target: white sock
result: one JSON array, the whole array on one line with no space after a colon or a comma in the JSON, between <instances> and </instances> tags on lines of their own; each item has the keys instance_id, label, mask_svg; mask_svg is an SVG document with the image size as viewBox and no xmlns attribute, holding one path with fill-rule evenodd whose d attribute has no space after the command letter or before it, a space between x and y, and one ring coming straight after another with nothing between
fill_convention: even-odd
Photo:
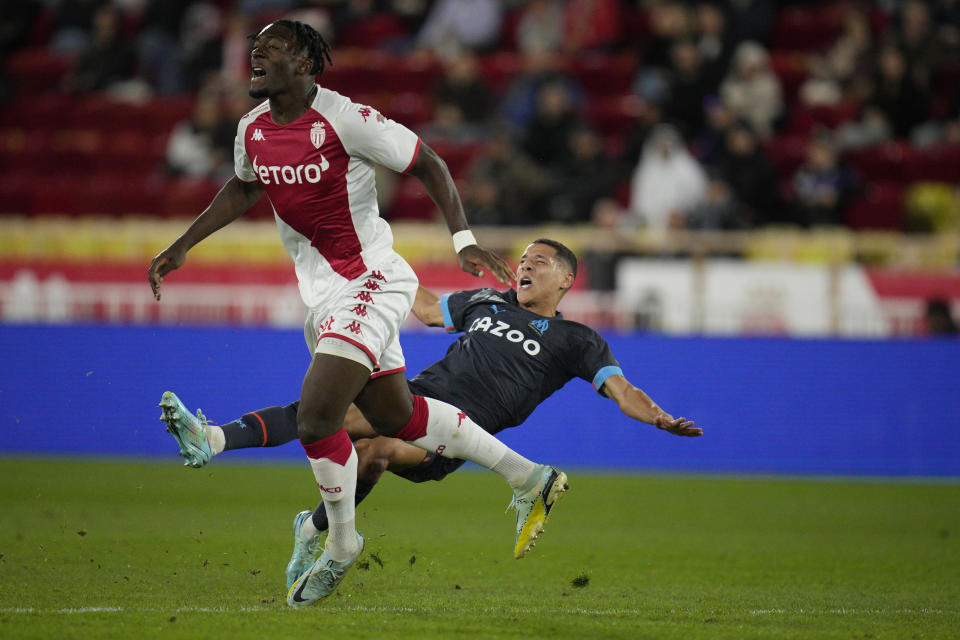
<instances>
[{"instance_id":1,"label":"white sock","mask_svg":"<svg viewBox=\"0 0 960 640\"><path fill-rule=\"evenodd\" d=\"M312 538L320 533L314 524L312 514L311 517L306 518L301 524L298 534L300 538Z\"/></svg>"},{"instance_id":2,"label":"white sock","mask_svg":"<svg viewBox=\"0 0 960 640\"><path fill-rule=\"evenodd\" d=\"M533 472L537 465L513 451L495 437L484 430L456 407L432 398L425 398L428 407L427 434L411 443L415 445L448 458L462 458L483 466L499 474L514 488L522 486Z\"/></svg>"},{"instance_id":3,"label":"white sock","mask_svg":"<svg viewBox=\"0 0 960 640\"><path fill-rule=\"evenodd\" d=\"M336 561L345 561L359 549L354 526L355 509L354 500L357 471L357 455L354 448L344 466L326 458L308 458L321 492L329 523L329 532L325 544L325 548L329 556Z\"/></svg>"},{"instance_id":4,"label":"white sock","mask_svg":"<svg viewBox=\"0 0 960 640\"><path fill-rule=\"evenodd\" d=\"M209 444L213 455L217 455L223 451L225 447L225 436L221 427L213 425L206 425L206 437Z\"/></svg>"}]
</instances>

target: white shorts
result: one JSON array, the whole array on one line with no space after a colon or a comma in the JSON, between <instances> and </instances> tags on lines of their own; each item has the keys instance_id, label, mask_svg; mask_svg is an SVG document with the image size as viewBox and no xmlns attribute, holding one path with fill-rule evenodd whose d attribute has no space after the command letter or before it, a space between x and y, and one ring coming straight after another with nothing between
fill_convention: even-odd
<instances>
[{"instance_id":1,"label":"white shorts","mask_svg":"<svg viewBox=\"0 0 960 640\"><path fill-rule=\"evenodd\" d=\"M347 283L341 292L322 308L308 309L304 331L307 344L312 353L326 353L354 360L370 368L373 378L405 370L405 362L398 335L400 326L411 310L418 287L417 275L401 256L394 254L376 267L370 268L361 276Z\"/></svg>"}]
</instances>

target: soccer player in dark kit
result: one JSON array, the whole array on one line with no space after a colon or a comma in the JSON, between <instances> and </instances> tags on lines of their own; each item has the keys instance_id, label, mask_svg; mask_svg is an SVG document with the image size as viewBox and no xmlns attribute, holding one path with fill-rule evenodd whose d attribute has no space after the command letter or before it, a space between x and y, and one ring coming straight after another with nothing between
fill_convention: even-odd
<instances>
[{"instance_id":1,"label":"soccer player in dark kit","mask_svg":"<svg viewBox=\"0 0 960 640\"><path fill-rule=\"evenodd\" d=\"M423 323L464 333L439 360L408 382L412 392L455 404L493 433L521 424L541 402L575 376L590 381L598 393L613 400L625 415L679 436L702 436L702 430L683 417L675 419L627 380L603 337L585 325L565 320L557 311L558 303L573 284L577 270L577 258L566 246L552 240L539 239L527 247L517 269L518 290L483 289L453 293L440 298L421 287L412 311ZM178 425L177 439L188 466L201 467L221 451L250 447L279 445L296 438L296 403L283 407L271 407L246 414L241 418L217 428L191 416ZM355 442L359 458L356 500L367 496L385 469L414 482L441 479L461 466L465 460L444 458L391 437L379 437L354 408L348 413L346 428ZM328 527L323 508L299 513L294 525L295 549L287 570L288 585L309 567L319 546L318 535ZM522 557L532 545L555 500L547 498L536 503L533 529L518 536L514 557Z\"/></svg>"},{"instance_id":2,"label":"soccer player in dark kit","mask_svg":"<svg viewBox=\"0 0 960 640\"><path fill-rule=\"evenodd\" d=\"M461 267L475 276L487 269L505 284L514 276L500 256L478 246L469 230L457 190L444 162L408 128L315 83L329 57L329 46L315 30L300 22L277 20L252 37L250 95L267 100L239 120L235 146L235 174L187 230L152 261L147 277L159 302L163 277L184 264L188 251L207 236L238 218L266 192L272 205L282 241L294 263L300 293L307 310L305 334L312 359L303 381L293 436L302 443L322 497L329 528L323 552L288 592L288 604L301 607L330 596L362 551L364 540L355 527L356 451L342 424L349 406L356 405L378 434L395 436L443 456L469 459L500 474L510 485L525 521L546 486L564 486L567 480L562 472L519 456L453 406L433 398L412 395L403 372L406 367L397 334L415 299L419 281L410 266L394 251L390 226L379 216L374 179L375 164L419 177L446 220ZM173 394L165 392L160 404L165 422L175 431L186 410Z\"/></svg>"}]
</instances>

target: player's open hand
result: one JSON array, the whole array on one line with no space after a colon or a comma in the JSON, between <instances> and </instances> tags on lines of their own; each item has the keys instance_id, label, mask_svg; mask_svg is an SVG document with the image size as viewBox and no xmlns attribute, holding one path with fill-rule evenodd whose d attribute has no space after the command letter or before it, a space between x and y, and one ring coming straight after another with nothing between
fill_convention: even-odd
<instances>
[{"instance_id":1,"label":"player's open hand","mask_svg":"<svg viewBox=\"0 0 960 640\"><path fill-rule=\"evenodd\" d=\"M668 414L662 413L657 416L654 424L659 428L677 436L694 437L702 436L702 429L694 427L694 422L682 417L674 419Z\"/></svg>"},{"instance_id":2,"label":"player's open hand","mask_svg":"<svg viewBox=\"0 0 960 640\"><path fill-rule=\"evenodd\" d=\"M515 282L514 273L504 259L494 252L483 248L477 245L470 245L462 249L457 256L462 270L475 276L482 277L485 269L493 274L501 283L509 285Z\"/></svg>"},{"instance_id":3,"label":"player's open hand","mask_svg":"<svg viewBox=\"0 0 960 640\"><path fill-rule=\"evenodd\" d=\"M183 265L186 258L186 251L181 250L172 245L156 256L152 261L148 271L148 277L154 296L158 302L161 298L161 286L162 278L167 274Z\"/></svg>"}]
</instances>

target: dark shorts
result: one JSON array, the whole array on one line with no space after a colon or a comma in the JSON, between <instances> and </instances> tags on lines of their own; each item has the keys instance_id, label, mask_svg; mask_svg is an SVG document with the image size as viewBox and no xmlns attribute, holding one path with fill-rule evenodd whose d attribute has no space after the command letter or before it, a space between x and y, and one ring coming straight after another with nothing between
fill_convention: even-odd
<instances>
[{"instance_id":1,"label":"dark shorts","mask_svg":"<svg viewBox=\"0 0 960 640\"><path fill-rule=\"evenodd\" d=\"M425 456L422 462L403 471L395 472L395 475L402 477L412 482L419 483L429 481L439 481L462 466L466 460L445 458L434 453L429 453L425 452Z\"/></svg>"}]
</instances>

